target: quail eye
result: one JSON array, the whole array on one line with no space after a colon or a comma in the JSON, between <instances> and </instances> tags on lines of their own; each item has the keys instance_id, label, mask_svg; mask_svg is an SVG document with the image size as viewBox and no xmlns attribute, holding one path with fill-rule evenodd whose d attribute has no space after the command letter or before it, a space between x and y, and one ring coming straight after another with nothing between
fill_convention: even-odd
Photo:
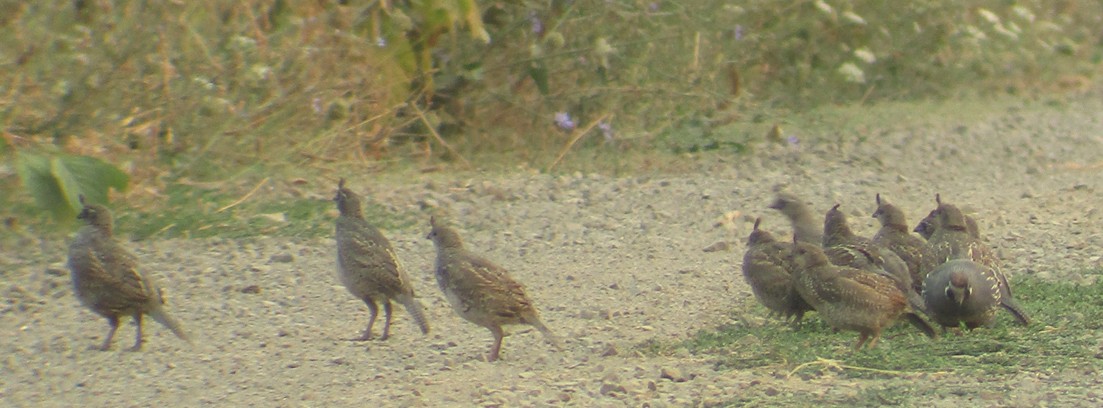
<instances>
[{"instance_id":1,"label":"quail eye","mask_svg":"<svg viewBox=\"0 0 1103 408\"><path fill-rule=\"evenodd\" d=\"M953 300L954 300L954 294L950 287L946 287L945 290L945 294L948 299Z\"/></svg>"}]
</instances>

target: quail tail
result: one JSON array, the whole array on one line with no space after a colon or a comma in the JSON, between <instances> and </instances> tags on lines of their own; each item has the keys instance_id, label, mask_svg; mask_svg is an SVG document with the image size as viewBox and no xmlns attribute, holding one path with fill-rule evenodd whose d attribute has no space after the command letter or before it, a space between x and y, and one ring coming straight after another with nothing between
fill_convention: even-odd
<instances>
[{"instance_id":1,"label":"quail tail","mask_svg":"<svg viewBox=\"0 0 1103 408\"><path fill-rule=\"evenodd\" d=\"M413 296L407 295L401 295L396 300L404 306L407 311L411 316L422 332L424 334L428 334L430 330L429 324L424 314L423 308L420 302L416 300Z\"/></svg>"},{"instance_id":2,"label":"quail tail","mask_svg":"<svg viewBox=\"0 0 1103 408\"><path fill-rule=\"evenodd\" d=\"M156 308L148 312L148 314L151 318L160 323L172 331L175 335L189 344L193 344L192 343L189 337L184 331L180 323L161 308Z\"/></svg>"},{"instance_id":3,"label":"quail tail","mask_svg":"<svg viewBox=\"0 0 1103 408\"><path fill-rule=\"evenodd\" d=\"M1018 323L1024 326L1028 326L1030 323L1030 318L1019 304L1014 299L1007 297L1001 299L1001 306L1007 311L1012 314Z\"/></svg>"},{"instance_id":4,"label":"quail tail","mask_svg":"<svg viewBox=\"0 0 1103 408\"><path fill-rule=\"evenodd\" d=\"M564 348L562 339L552 332L539 318L531 319L530 324L543 334L546 340L554 347L558 350L562 350Z\"/></svg>"},{"instance_id":5,"label":"quail tail","mask_svg":"<svg viewBox=\"0 0 1103 408\"><path fill-rule=\"evenodd\" d=\"M916 313L908 312L903 315L907 320L907 321L920 330L927 336L931 338L938 338L938 335L934 328L924 319Z\"/></svg>"}]
</instances>

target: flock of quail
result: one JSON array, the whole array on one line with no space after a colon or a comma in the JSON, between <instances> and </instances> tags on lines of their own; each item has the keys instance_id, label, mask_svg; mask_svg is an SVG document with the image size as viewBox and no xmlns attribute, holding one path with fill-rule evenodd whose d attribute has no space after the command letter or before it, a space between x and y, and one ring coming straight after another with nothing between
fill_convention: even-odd
<instances>
[{"instance_id":1,"label":"flock of quail","mask_svg":"<svg viewBox=\"0 0 1103 408\"><path fill-rule=\"evenodd\" d=\"M980 238L975 222L954 206L935 198L939 205L915 229L926 241L910 234L902 211L878 197L874 215L883 226L871 240L854 234L837 204L826 214L822 230L807 204L791 194L781 193L770 206L789 218L795 233L792 242L778 241L756 221L742 262L743 275L758 300L773 313L799 324L807 312L814 311L832 327L860 333L856 348L875 346L882 330L902 316L931 338L938 335L922 314L945 328L965 326L970 329L990 324L999 308L1009 311L1023 326L1030 320L1012 297L1011 290L993 253ZM142 317L147 314L185 341L190 341L180 324L166 312L161 290L151 276L140 271L137 258L113 238L113 219L106 207L86 202L81 195L82 210L77 218L86 222L69 247L68 262L76 295L82 304L109 321L109 331L99 350L109 350L121 316L132 316L137 328L133 352L142 348ZM459 317L489 330L494 337L487 361L498 360L505 325L526 324L537 328L554 347L562 348L562 340L545 326L526 291L504 268L466 249L458 233L433 217L428 237L437 249L435 276L439 287ZM380 303L385 314L381 340L389 338L393 301L403 306L425 335L431 328L409 279L388 239L362 216L360 197L346 187L342 178L334 199L340 214L336 222L337 262L340 280L352 295L364 301L371 312L366 329L356 340L371 340Z\"/></svg>"},{"instance_id":2,"label":"flock of quail","mask_svg":"<svg viewBox=\"0 0 1103 408\"><path fill-rule=\"evenodd\" d=\"M69 247L68 262L77 298L87 307L108 320L110 328L105 341L97 349L106 350L110 348L120 317L132 316L137 326L136 342L129 350L136 351L142 348L142 319L145 314L163 324L180 338L189 341L179 323L166 313L160 289L150 276L139 271L137 258L114 239L112 214L104 206L88 203L81 195L82 212L77 216L87 224L79 231ZM542 321L537 310L522 285L511 278L507 270L465 248L457 232L432 217L431 231L426 238L433 240L437 250L435 276L439 286L450 304L459 316L490 331L495 339L486 360L497 361L504 334L503 325L525 324L535 326L555 348L562 348L562 342ZM343 178L334 199L340 214L336 222L337 260L339 279L352 295L364 301L370 310L368 325L362 335L354 340L373 340L373 328L381 303L384 311L384 325L380 340L389 338L392 315L392 300L403 306L423 333L428 334L430 327L409 279L389 241L380 231L364 219L359 195L345 187Z\"/></svg>"},{"instance_id":3,"label":"flock of quail","mask_svg":"<svg viewBox=\"0 0 1103 408\"><path fill-rule=\"evenodd\" d=\"M790 193L780 193L769 207L778 210L790 220L794 232L792 242L781 242L760 227L761 219L756 220L743 261L743 275L758 301L773 313L800 324L806 312L816 311L827 324L837 329L859 332L855 349L875 346L883 329L902 317L930 337L937 337L936 331L921 314L938 324L944 333L949 327L958 328L963 324L969 329L992 324L998 309L1007 310L1019 324L1029 325L1029 317L1013 298L1010 286L992 250L982 241L975 221L936 195L937 207L913 229L925 239L910 234L903 211L877 195L874 216L881 224L880 230L870 239L854 234L838 204L826 213L822 228L806 203Z\"/></svg>"}]
</instances>

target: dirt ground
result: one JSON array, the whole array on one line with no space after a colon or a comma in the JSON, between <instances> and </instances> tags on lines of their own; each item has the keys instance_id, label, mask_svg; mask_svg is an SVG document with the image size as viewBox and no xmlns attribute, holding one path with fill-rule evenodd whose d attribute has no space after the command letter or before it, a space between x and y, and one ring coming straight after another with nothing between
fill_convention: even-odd
<instances>
[{"instance_id":1,"label":"dirt ground","mask_svg":"<svg viewBox=\"0 0 1103 408\"><path fill-rule=\"evenodd\" d=\"M122 352L133 340L133 325L122 325L112 352L89 351L106 334L106 321L81 307L72 294L64 261L66 242L36 242L0 251L0 406L359 406L709 406L751 396L767 405L773 396L807 395L811 399L839 405L883 405L885 401L863 399L905 383L930 406L1099 406L1103 401L1098 372L1026 372L998 378L973 378L952 373L904 375L888 379L852 379L827 369L814 376L786 376L790 366L717 371L714 357L683 352L661 357L641 354L636 347L647 340L676 341L743 316L760 320L766 311L755 304L738 268L754 217L763 216L763 227L784 235L789 227L780 215L765 208L778 184L798 193L823 211L840 202L856 231L872 236L875 192L904 208L912 224L932 208L936 191L973 214L1012 275L1031 274L1045 279L1086 281L1079 271L1100 267L1103 143L1102 102L1095 96L1065 103L1022 102L991 117L872 129L865 135L835 135L833 131L785 128L800 144L763 146L754 154L691 159L700 171L678 176L648 175L618 178L595 175L440 175L407 183L352 180L350 186L394 211L423 211L426 221L407 229L386 231L414 281L433 329L424 337L398 308L390 341L352 342L367 323L367 308L342 288L335 277L335 247L332 239L162 240L127 243L165 286L170 308L196 340L190 347L154 322L146 321L147 343L143 353ZM486 330L462 321L449 307L432 278L433 245L424 238L433 211L459 228L469 247L507 267L527 288L550 327L567 340L564 351L554 351L531 327L517 327L505 342L500 362L483 362L492 337ZM333 196L332 180L315 180L310 187L319 200ZM703 248L727 241L729 249L705 253Z\"/></svg>"}]
</instances>

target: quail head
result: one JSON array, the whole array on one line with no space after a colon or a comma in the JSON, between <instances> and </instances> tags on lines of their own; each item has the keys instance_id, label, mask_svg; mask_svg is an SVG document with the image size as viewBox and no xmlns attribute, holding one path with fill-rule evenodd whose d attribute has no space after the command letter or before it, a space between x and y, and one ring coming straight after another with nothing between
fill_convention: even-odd
<instances>
[{"instance_id":1,"label":"quail head","mask_svg":"<svg viewBox=\"0 0 1103 408\"><path fill-rule=\"evenodd\" d=\"M993 319L1001 304L1001 296L1000 283L994 271L969 259L955 259L944 263L927 275L923 287L923 296L928 306L932 319L943 327L958 327L963 323L970 329L988 325Z\"/></svg>"},{"instance_id":2,"label":"quail head","mask_svg":"<svg viewBox=\"0 0 1103 408\"><path fill-rule=\"evenodd\" d=\"M794 265L794 281L798 291L829 325L840 330L858 331L859 337L854 349L875 346L883 329L889 326L902 316L930 337L935 337L936 333L923 319L910 310L906 298L893 281L886 276L843 266L832 265L820 246L795 241L789 259Z\"/></svg>"},{"instance_id":3,"label":"quail head","mask_svg":"<svg viewBox=\"0 0 1103 408\"><path fill-rule=\"evenodd\" d=\"M786 260L792 245L779 242L766 230L759 229L761 218L755 220L753 231L748 238L748 248L743 259L742 270L744 279L752 289L757 300L773 313L781 314L786 320L793 316L794 324L800 324L806 311L814 310L797 292L792 280L791 271L792 265Z\"/></svg>"},{"instance_id":4,"label":"quail head","mask_svg":"<svg viewBox=\"0 0 1103 408\"><path fill-rule=\"evenodd\" d=\"M819 222L807 204L796 196L790 193L784 192L780 192L768 207L779 211L790 220L795 234L798 241L811 243L819 245L822 241L823 231Z\"/></svg>"},{"instance_id":5,"label":"quail head","mask_svg":"<svg viewBox=\"0 0 1103 408\"><path fill-rule=\"evenodd\" d=\"M68 263L76 296L84 306L108 320L109 330L103 343L97 349L109 350L121 316L131 316L136 324L136 340L130 351L139 351L143 346L142 315L147 315L168 328L178 337L190 343L180 323L171 317L166 310L161 290L150 275L140 271L137 257L121 245L113 236L113 218L107 207L88 203L81 194L82 209L77 218L85 223L69 246Z\"/></svg>"},{"instance_id":6,"label":"quail head","mask_svg":"<svg viewBox=\"0 0 1103 408\"><path fill-rule=\"evenodd\" d=\"M562 348L562 342L543 322L523 286L514 280L504 268L466 249L458 233L434 218L430 218L431 230L427 238L432 240L437 250L435 275L440 288L456 313L466 320L489 330L493 336L493 343L486 361L494 361L498 359L504 333L502 325L525 324L533 326L544 335L547 341L557 348Z\"/></svg>"},{"instance_id":7,"label":"quail head","mask_svg":"<svg viewBox=\"0 0 1103 408\"><path fill-rule=\"evenodd\" d=\"M369 307L370 315L367 327L357 340L368 340L373 338L372 328L378 315L378 302L383 305L385 320L381 340L389 339L392 316L392 300L402 304L423 333L427 334L430 329L421 304L415 297L414 289L389 240L375 227L364 219L359 196L345 186L345 179L340 179L334 200L340 212L336 222L336 235L338 274L341 282L352 295L362 300Z\"/></svg>"}]
</instances>

